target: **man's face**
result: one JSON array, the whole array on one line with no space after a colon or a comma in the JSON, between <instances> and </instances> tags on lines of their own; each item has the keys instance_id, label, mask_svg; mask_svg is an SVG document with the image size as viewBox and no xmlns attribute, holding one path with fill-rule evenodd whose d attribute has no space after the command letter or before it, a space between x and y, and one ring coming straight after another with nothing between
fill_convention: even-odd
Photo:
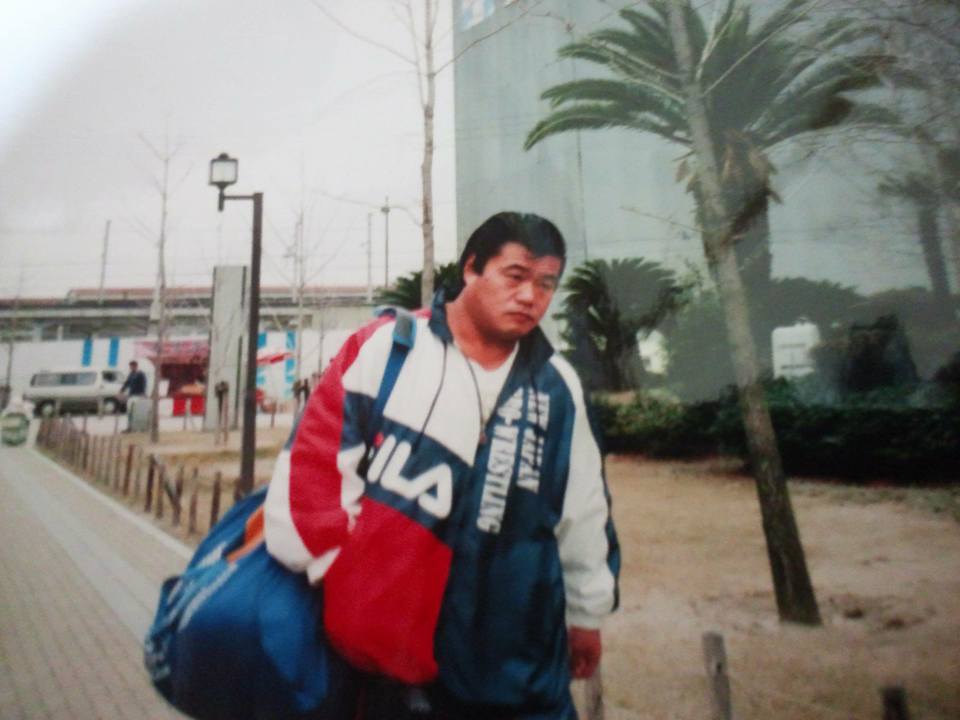
<instances>
[{"instance_id":1,"label":"man's face","mask_svg":"<svg viewBox=\"0 0 960 720\"><path fill-rule=\"evenodd\" d=\"M474 271L472 257L467 263L464 274L467 309L479 330L492 339L516 341L533 330L546 312L559 282L562 266L561 258L553 256L536 257L520 243L510 242L502 246L499 254L489 259L480 274Z\"/></svg>"}]
</instances>

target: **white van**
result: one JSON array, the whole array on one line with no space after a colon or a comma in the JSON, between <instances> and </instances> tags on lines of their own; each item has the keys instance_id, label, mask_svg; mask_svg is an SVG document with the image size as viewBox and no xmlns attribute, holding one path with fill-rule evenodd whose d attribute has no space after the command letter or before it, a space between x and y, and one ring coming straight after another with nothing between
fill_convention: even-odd
<instances>
[{"instance_id":1,"label":"white van","mask_svg":"<svg viewBox=\"0 0 960 720\"><path fill-rule=\"evenodd\" d=\"M119 396L125 376L121 370L114 368L80 367L70 367L53 370L43 370L34 374L31 379L29 387L23 393L24 399L33 403L36 415L43 417L51 416L58 412L96 412L101 402L105 413L115 413L124 410L125 402Z\"/></svg>"}]
</instances>

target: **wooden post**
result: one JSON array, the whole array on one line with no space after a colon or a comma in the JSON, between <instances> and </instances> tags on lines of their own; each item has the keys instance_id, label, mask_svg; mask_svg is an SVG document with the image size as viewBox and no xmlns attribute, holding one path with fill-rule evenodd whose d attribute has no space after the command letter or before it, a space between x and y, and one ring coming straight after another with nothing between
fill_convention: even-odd
<instances>
[{"instance_id":1,"label":"wooden post","mask_svg":"<svg viewBox=\"0 0 960 720\"><path fill-rule=\"evenodd\" d=\"M100 460L101 444L101 437L95 435L92 439L92 446L89 473L91 480L96 480Z\"/></svg>"},{"instance_id":2,"label":"wooden post","mask_svg":"<svg viewBox=\"0 0 960 720\"><path fill-rule=\"evenodd\" d=\"M115 491L119 491L121 487L121 481L123 461L123 445L118 436L115 454L115 464L112 481L112 486Z\"/></svg>"},{"instance_id":3,"label":"wooden post","mask_svg":"<svg viewBox=\"0 0 960 720\"><path fill-rule=\"evenodd\" d=\"M134 486L133 497L136 502L140 495L143 461L143 452L142 448L138 448L137 456L136 471L134 481Z\"/></svg>"},{"instance_id":4,"label":"wooden post","mask_svg":"<svg viewBox=\"0 0 960 720\"><path fill-rule=\"evenodd\" d=\"M159 464L156 487L156 508L155 517L158 519L162 519L164 510L164 500L166 480L166 468L164 464Z\"/></svg>"},{"instance_id":5,"label":"wooden post","mask_svg":"<svg viewBox=\"0 0 960 720\"><path fill-rule=\"evenodd\" d=\"M183 491L185 470L182 464L178 469L175 486L175 499L172 503L173 507L172 516L172 525L179 526L181 515Z\"/></svg>"},{"instance_id":6,"label":"wooden post","mask_svg":"<svg viewBox=\"0 0 960 720\"><path fill-rule=\"evenodd\" d=\"M84 433L87 431L87 421L88 417L86 413L85 412L82 418L82 428L81 428Z\"/></svg>"},{"instance_id":7,"label":"wooden post","mask_svg":"<svg viewBox=\"0 0 960 720\"><path fill-rule=\"evenodd\" d=\"M197 529L198 491L199 493L199 469L195 467L192 476L192 487L189 504L188 527L188 534L194 534Z\"/></svg>"},{"instance_id":8,"label":"wooden post","mask_svg":"<svg viewBox=\"0 0 960 720\"><path fill-rule=\"evenodd\" d=\"M108 438L107 452L104 459L103 477L102 481L105 486L109 488L111 485L111 478L116 450L116 436L113 435Z\"/></svg>"},{"instance_id":9,"label":"wooden post","mask_svg":"<svg viewBox=\"0 0 960 720\"><path fill-rule=\"evenodd\" d=\"M103 483L105 473L104 469L108 462L111 438L105 436L101 438L101 446L99 462L96 479L99 482Z\"/></svg>"},{"instance_id":10,"label":"wooden post","mask_svg":"<svg viewBox=\"0 0 960 720\"><path fill-rule=\"evenodd\" d=\"M275 426L276 412L276 405L274 405L272 410L271 413L271 417L270 426L272 430Z\"/></svg>"},{"instance_id":11,"label":"wooden post","mask_svg":"<svg viewBox=\"0 0 960 720\"><path fill-rule=\"evenodd\" d=\"M210 516L210 529L215 525L219 518L220 504L220 499L222 488L222 473L217 470L215 477L213 488L213 492Z\"/></svg>"},{"instance_id":12,"label":"wooden post","mask_svg":"<svg viewBox=\"0 0 960 720\"><path fill-rule=\"evenodd\" d=\"M151 454L148 458L148 469L145 492L145 500L144 511L148 513L152 510L152 500L154 484L154 480L156 475L156 467L157 463L155 457Z\"/></svg>"},{"instance_id":13,"label":"wooden post","mask_svg":"<svg viewBox=\"0 0 960 720\"><path fill-rule=\"evenodd\" d=\"M114 416L114 435L118 434L119 432L119 418L120 418L119 414L115 413Z\"/></svg>"},{"instance_id":14,"label":"wooden post","mask_svg":"<svg viewBox=\"0 0 960 720\"><path fill-rule=\"evenodd\" d=\"M712 632L703 633L702 641L711 699L711 720L732 720L731 695L727 667L727 659L722 635Z\"/></svg>"},{"instance_id":15,"label":"wooden post","mask_svg":"<svg viewBox=\"0 0 960 720\"><path fill-rule=\"evenodd\" d=\"M127 454L122 489L123 496L128 496L129 491L135 446L136 445L130 444L127 447Z\"/></svg>"},{"instance_id":16,"label":"wooden post","mask_svg":"<svg viewBox=\"0 0 960 720\"><path fill-rule=\"evenodd\" d=\"M98 444L97 461L94 473L94 479L97 483L101 481L104 458L107 450L107 439L104 435L98 438Z\"/></svg>"},{"instance_id":17,"label":"wooden post","mask_svg":"<svg viewBox=\"0 0 960 720\"><path fill-rule=\"evenodd\" d=\"M909 720L909 715L906 698L906 694L904 688L900 686L887 686L882 689L883 705L883 720Z\"/></svg>"}]
</instances>

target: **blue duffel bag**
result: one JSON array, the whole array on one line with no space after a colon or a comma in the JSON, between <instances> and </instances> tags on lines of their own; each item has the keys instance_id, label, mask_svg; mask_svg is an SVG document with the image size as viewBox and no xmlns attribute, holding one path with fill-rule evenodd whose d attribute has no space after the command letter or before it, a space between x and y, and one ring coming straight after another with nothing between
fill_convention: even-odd
<instances>
[{"instance_id":1,"label":"blue duffel bag","mask_svg":"<svg viewBox=\"0 0 960 720\"><path fill-rule=\"evenodd\" d=\"M145 663L155 687L174 707L199 720L291 719L348 720L355 716L358 676L325 642L322 624L322 593L310 587L304 574L293 574L269 556L262 538L262 507L266 492L264 487L236 504L203 540L182 576L169 578L162 587L156 616L145 640Z\"/></svg>"}]
</instances>

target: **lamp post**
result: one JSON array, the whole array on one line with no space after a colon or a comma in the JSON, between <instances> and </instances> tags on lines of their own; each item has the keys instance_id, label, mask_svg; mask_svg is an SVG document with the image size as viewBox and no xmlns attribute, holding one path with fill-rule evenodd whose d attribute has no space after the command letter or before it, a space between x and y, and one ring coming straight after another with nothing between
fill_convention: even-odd
<instances>
[{"instance_id":1,"label":"lamp post","mask_svg":"<svg viewBox=\"0 0 960 720\"><path fill-rule=\"evenodd\" d=\"M248 328L247 361L242 436L241 463L241 475L238 489L241 495L248 495L254 487L254 465L256 434L256 368L257 342L259 331L260 271L261 257L263 194L258 192L251 195L225 195L225 189L236 182L238 177L238 161L223 153L210 161L209 184L219 188L218 210L222 212L226 200L253 200L252 255L251 260L249 324Z\"/></svg>"}]
</instances>

